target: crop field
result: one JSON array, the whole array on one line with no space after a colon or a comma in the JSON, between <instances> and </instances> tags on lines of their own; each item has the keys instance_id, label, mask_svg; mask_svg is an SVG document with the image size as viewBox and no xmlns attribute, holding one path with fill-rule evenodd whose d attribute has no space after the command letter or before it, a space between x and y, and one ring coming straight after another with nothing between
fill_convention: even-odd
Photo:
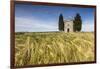
<instances>
[{"instance_id":1,"label":"crop field","mask_svg":"<svg viewBox=\"0 0 100 69\"><path fill-rule=\"evenodd\" d=\"M80 62L90 61L94 61L94 33L92 32L82 32L72 33L56 32L47 32L41 33L43 32L39 32L35 33L37 32L25 33L26 32L22 33L18 33L18 31L15 35L15 66L21 66L30 65L45 64L62 63Z\"/></svg>"}]
</instances>

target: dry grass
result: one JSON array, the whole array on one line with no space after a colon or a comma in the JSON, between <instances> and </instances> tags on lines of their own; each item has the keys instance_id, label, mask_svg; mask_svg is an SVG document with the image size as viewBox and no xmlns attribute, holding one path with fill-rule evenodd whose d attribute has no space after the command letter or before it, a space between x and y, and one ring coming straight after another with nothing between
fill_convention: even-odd
<instances>
[{"instance_id":1,"label":"dry grass","mask_svg":"<svg viewBox=\"0 0 100 69\"><path fill-rule=\"evenodd\" d=\"M15 42L16 46L15 44L15 52L16 50L15 57L15 65L18 66L30 65L41 64L47 64L58 63L62 63L79 62L90 61L94 61L94 37L93 33L64 33L62 32L54 33L50 32L52 33L23 33L19 34L21 33L16 33Z\"/></svg>"}]
</instances>

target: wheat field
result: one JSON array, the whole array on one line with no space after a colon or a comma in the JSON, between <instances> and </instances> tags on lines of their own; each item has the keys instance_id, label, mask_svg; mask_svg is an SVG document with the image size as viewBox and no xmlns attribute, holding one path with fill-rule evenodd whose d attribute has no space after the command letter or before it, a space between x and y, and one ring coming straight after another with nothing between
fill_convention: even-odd
<instances>
[{"instance_id":1,"label":"wheat field","mask_svg":"<svg viewBox=\"0 0 100 69\"><path fill-rule=\"evenodd\" d=\"M30 65L45 64L62 63L80 62L90 61L94 61L94 33L92 32L82 32L72 33L56 32L43 32L45 33L40 32L36 33L37 32L31 33L18 33L18 31L15 35L15 66L21 66Z\"/></svg>"}]
</instances>

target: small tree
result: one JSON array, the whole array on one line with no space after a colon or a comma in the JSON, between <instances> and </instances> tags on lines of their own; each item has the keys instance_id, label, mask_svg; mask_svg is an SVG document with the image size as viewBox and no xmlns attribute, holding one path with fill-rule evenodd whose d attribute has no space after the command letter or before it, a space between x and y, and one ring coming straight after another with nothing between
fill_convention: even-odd
<instances>
[{"instance_id":1,"label":"small tree","mask_svg":"<svg viewBox=\"0 0 100 69\"><path fill-rule=\"evenodd\" d=\"M81 17L79 13L77 13L75 17L73 23L74 21L74 26L73 26L75 33L77 31L81 31L82 26L82 22Z\"/></svg>"},{"instance_id":2,"label":"small tree","mask_svg":"<svg viewBox=\"0 0 100 69\"><path fill-rule=\"evenodd\" d=\"M63 16L64 15L60 14L59 19L59 31L64 31L64 25Z\"/></svg>"}]
</instances>

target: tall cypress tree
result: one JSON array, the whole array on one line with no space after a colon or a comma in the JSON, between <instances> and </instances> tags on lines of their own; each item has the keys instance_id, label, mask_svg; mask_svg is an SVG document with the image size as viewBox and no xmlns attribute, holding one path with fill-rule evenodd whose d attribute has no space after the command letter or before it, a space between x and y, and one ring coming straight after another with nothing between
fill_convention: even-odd
<instances>
[{"instance_id":1,"label":"tall cypress tree","mask_svg":"<svg viewBox=\"0 0 100 69\"><path fill-rule=\"evenodd\" d=\"M63 16L64 15L60 14L59 19L59 31L64 31L64 25Z\"/></svg>"},{"instance_id":2,"label":"tall cypress tree","mask_svg":"<svg viewBox=\"0 0 100 69\"><path fill-rule=\"evenodd\" d=\"M75 33L77 31L81 31L82 26L82 22L81 17L79 13L77 13L75 17L73 23L74 21L74 26L73 26Z\"/></svg>"}]
</instances>

